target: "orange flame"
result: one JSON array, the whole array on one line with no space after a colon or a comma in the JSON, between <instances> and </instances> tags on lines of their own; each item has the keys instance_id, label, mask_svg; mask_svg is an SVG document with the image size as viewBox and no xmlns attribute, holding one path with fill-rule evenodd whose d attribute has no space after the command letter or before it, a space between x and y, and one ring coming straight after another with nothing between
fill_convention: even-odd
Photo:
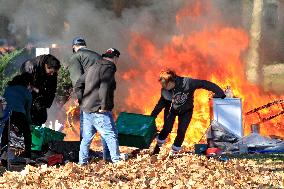
<instances>
[{"instance_id":1,"label":"orange flame","mask_svg":"<svg viewBox=\"0 0 284 189\"><path fill-rule=\"evenodd\" d=\"M66 136L64 139L66 141L79 141L80 137L80 108L78 104L72 99L71 99L65 104L66 110L66 118L64 130L63 132L67 135ZM97 145L97 143L99 140L99 135L96 135L91 145L92 146Z\"/></svg>"},{"instance_id":2,"label":"orange flame","mask_svg":"<svg viewBox=\"0 0 284 189\"><path fill-rule=\"evenodd\" d=\"M225 26L220 23L216 23L196 31L187 32L181 30L179 34L172 36L171 40L163 46L157 45L148 37L138 33L132 33L130 42L128 46L128 52L137 65L135 70L130 70L122 74L122 78L129 84L129 92L125 103L130 107L137 109L146 114L149 114L160 97L159 83L157 81L159 72L166 67L174 69L179 75L208 80L216 83L223 88L231 85L234 95L242 99L243 103L243 113L281 97L271 94L264 94L260 86L249 83L246 78L245 71L245 64L243 56L247 49L249 44L249 40L248 35L244 29ZM198 142L204 134L210 123L209 106L209 92L202 90L197 90L195 94L195 107L193 117L186 135L185 144L190 144ZM202 7L199 0L197 3L183 8L176 16L177 23L181 27L184 17L196 18L200 17L203 13L210 10L208 6ZM261 133L267 135L276 135L284 137L284 128L281 128L283 116L279 116L274 119L261 124ZM256 115L244 117L244 130L247 135L251 125L260 119ZM274 107L274 110L263 110L262 116L267 116L280 110ZM156 121L160 129L163 123L162 114ZM130 79L134 73L139 76L139 79ZM176 125L170 138L175 136Z\"/></svg>"},{"instance_id":3,"label":"orange flame","mask_svg":"<svg viewBox=\"0 0 284 189\"><path fill-rule=\"evenodd\" d=\"M214 10L209 1L189 1L176 15L177 33L170 38L167 43L162 44L154 42L151 37L140 33L132 32L130 35L131 39L128 45L128 52L130 57L135 63L135 68L130 68L118 74L118 85L125 84L127 87L127 94L122 98L120 94L115 95L119 104L122 104L129 111L137 112L149 115L160 97L160 86L158 82L158 76L160 71L165 68L171 68L175 70L178 75L185 76L212 81L225 89L226 86L231 86L234 95L242 99L243 104L243 121L245 134L249 133L251 124L259 122L262 116L265 117L277 113L282 107L276 106L260 111L261 116L253 114L245 117L244 113L277 99L283 99L283 96L264 93L261 87L251 83L246 78L244 57L249 45L249 36L245 29L233 27L222 24L218 18L210 18L210 24L206 23L206 27L201 28L199 21L204 21L203 15L215 16L219 16L211 12L219 12ZM197 90L195 94L194 111L192 119L186 134L184 145L190 145L199 141L202 137L209 126L210 122L210 109L209 105L210 92L203 90ZM276 135L284 138L283 114L273 119L261 124L261 134L268 135ZM156 120L159 130L163 125L163 116L162 112ZM176 124L169 138L173 140L177 128ZM120 90L120 86L118 86L118 91Z\"/></svg>"},{"instance_id":4,"label":"orange flame","mask_svg":"<svg viewBox=\"0 0 284 189\"><path fill-rule=\"evenodd\" d=\"M75 104L73 99L70 99L64 106L66 110L66 120L64 124L64 131L63 131L66 135L67 136L63 139L66 141L79 141L80 133L80 119L79 107Z\"/></svg>"}]
</instances>

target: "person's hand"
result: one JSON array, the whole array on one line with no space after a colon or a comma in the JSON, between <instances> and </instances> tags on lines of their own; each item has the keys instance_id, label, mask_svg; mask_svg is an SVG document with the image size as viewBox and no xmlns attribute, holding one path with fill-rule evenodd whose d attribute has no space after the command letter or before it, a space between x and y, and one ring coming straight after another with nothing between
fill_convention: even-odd
<instances>
[{"instance_id":1,"label":"person's hand","mask_svg":"<svg viewBox=\"0 0 284 189\"><path fill-rule=\"evenodd\" d=\"M79 102L77 98L75 101L74 99L74 102L75 106L79 106Z\"/></svg>"},{"instance_id":2,"label":"person's hand","mask_svg":"<svg viewBox=\"0 0 284 189\"><path fill-rule=\"evenodd\" d=\"M155 115L152 113L148 116L150 116L156 119L157 117L157 115Z\"/></svg>"},{"instance_id":3,"label":"person's hand","mask_svg":"<svg viewBox=\"0 0 284 189\"><path fill-rule=\"evenodd\" d=\"M101 109L100 108L99 113L105 113L109 111L107 110L103 110Z\"/></svg>"},{"instance_id":4,"label":"person's hand","mask_svg":"<svg viewBox=\"0 0 284 189\"><path fill-rule=\"evenodd\" d=\"M31 86L31 90L35 92L35 93L39 93L39 89L33 86Z\"/></svg>"},{"instance_id":5,"label":"person's hand","mask_svg":"<svg viewBox=\"0 0 284 189\"><path fill-rule=\"evenodd\" d=\"M37 110L42 110L46 108L47 108L45 103L46 99L42 96L39 96L35 98L33 102L33 105L32 106Z\"/></svg>"},{"instance_id":6,"label":"person's hand","mask_svg":"<svg viewBox=\"0 0 284 189\"><path fill-rule=\"evenodd\" d=\"M215 94L213 97L214 98L219 98L223 99L227 96L225 94L221 96Z\"/></svg>"}]
</instances>

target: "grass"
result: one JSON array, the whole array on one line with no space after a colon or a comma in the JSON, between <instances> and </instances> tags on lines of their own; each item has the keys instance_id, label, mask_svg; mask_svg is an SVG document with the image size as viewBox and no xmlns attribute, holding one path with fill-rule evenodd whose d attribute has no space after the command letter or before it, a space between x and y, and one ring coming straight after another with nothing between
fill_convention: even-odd
<instances>
[{"instance_id":1,"label":"grass","mask_svg":"<svg viewBox=\"0 0 284 189\"><path fill-rule=\"evenodd\" d=\"M255 153L253 154L243 154L231 155L227 155L230 159L234 158L235 159L250 159L255 161L260 164L263 164L269 162L273 164L274 163L283 163L284 161L284 153L273 153L259 154Z\"/></svg>"}]
</instances>

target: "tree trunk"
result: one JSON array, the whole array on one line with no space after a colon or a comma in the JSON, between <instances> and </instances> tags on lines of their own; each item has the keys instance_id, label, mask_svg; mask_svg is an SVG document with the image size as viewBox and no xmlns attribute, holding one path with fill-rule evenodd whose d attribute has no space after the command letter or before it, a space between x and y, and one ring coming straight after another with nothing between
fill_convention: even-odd
<instances>
[{"instance_id":1,"label":"tree trunk","mask_svg":"<svg viewBox=\"0 0 284 189\"><path fill-rule=\"evenodd\" d=\"M259 81L259 73L260 67L259 69L260 64L259 51L259 47L261 35L261 24L262 16L263 4L263 0L254 0L253 4L252 17L250 32L250 44L248 52L247 61L247 70L246 72L247 78L250 82L254 83L258 83Z\"/></svg>"}]
</instances>

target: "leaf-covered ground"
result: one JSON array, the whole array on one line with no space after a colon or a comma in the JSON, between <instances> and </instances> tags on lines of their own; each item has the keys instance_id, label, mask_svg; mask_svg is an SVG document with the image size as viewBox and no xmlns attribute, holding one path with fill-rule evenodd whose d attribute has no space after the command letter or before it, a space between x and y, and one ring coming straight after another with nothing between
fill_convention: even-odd
<instances>
[{"instance_id":1,"label":"leaf-covered ground","mask_svg":"<svg viewBox=\"0 0 284 189\"><path fill-rule=\"evenodd\" d=\"M199 188L233 188L284 188L284 165L283 160L271 159L270 158L258 160L247 158L230 158L226 161L221 161L217 158L209 158L188 153L182 153L177 155L172 159L167 156L168 150L164 149L159 156L150 156L148 150L141 151L137 156L133 157L126 161L115 164L107 163L101 160L97 160L86 166L81 166L75 163L67 163L66 165L58 167L49 167L42 165L39 167L26 166L24 170L20 172L5 172L0 179L0 188L19 188L23 189L28 188L71 188L140 188Z\"/></svg>"}]
</instances>

